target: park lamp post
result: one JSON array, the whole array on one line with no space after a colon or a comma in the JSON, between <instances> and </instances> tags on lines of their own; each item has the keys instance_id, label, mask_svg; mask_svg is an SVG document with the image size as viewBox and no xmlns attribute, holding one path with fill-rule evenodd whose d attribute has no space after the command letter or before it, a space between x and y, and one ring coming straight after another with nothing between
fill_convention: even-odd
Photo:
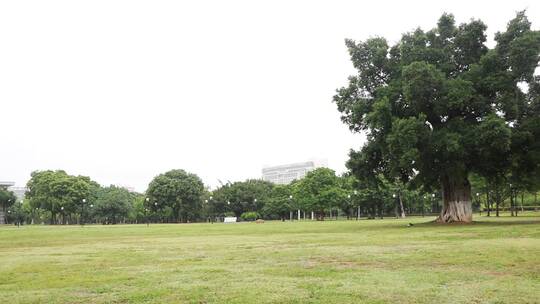
<instances>
[{"instance_id":1,"label":"park lamp post","mask_svg":"<svg viewBox=\"0 0 540 304\"><path fill-rule=\"evenodd\" d=\"M87 202L85 198L82 199L82 203L81 208L82 206L81 215L81 225L83 228L85 223L84 220L84 210L85 212L84 208L86 203Z\"/></svg>"},{"instance_id":2,"label":"park lamp post","mask_svg":"<svg viewBox=\"0 0 540 304\"><path fill-rule=\"evenodd\" d=\"M425 211L425 202L427 201L427 197L428 198L426 194L425 193L423 197L424 199L422 203L422 217L424 217Z\"/></svg>"},{"instance_id":3,"label":"park lamp post","mask_svg":"<svg viewBox=\"0 0 540 304\"><path fill-rule=\"evenodd\" d=\"M215 209L210 205L208 205L209 210L212 210L212 212L210 216L210 220L213 225L215 217L214 213L216 211L212 209ZM210 196L209 198L209 202L211 205L213 198L213 196Z\"/></svg>"},{"instance_id":4,"label":"park lamp post","mask_svg":"<svg viewBox=\"0 0 540 304\"><path fill-rule=\"evenodd\" d=\"M9 210L7 212L9 217L10 213L11 215L11 210ZM9 201L9 200L8 199L8 201Z\"/></svg>"},{"instance_id":5,"label":"park lamp post","mask_svg":"<svg viewBox=\"0 0 540 304\"><path fill-rule=\"evenodd\" d=\"M149 221L147 213L148 213L148 208L147 206L149 202L149 198L147 198L149 197L145 198L145 202L147 203L143 204L144 210L145 219L147 224L147 228L149 225Z\"/></svg>"},{"instance_id":6,"label":"park lamp post","mask_svg":"<svg viewBox=\"0 0 540 304\"><path fill-rule=\"evenodd\" d=\"M361 216L360 203L358 202L357 209L357 220L359 220ZM357 201L358 201L358 197L357 199L358 191L356 190L354 190L354 196Z\"/></svg>"},{"instance_id":7,"label":"park lamp post","mask_svg":"<svg viewBox=\"0 0 540 304\"><path fill-rule=\"evenodd\" d=\"M207 211L209 207L208 208L209 204L208 206L209 200L207 199L205 199L204 202L206 206Z\"/></svg>"},{"instance_id":8,"label":"park lamp post","mask_svg":"<svg viewBox=\"0 0 540 304\"><path fill-rule=\"evenodd\" d=\"M352 203L351 196L349 193L348 196L347 196L349 200L349 203ZM349 216L349 214L346 215Z\"/></svg>"},{"instance_id":9,"label":"park lamp post","mask_svg":"<svg viewBox=\"0 0 540 304\"><path fill-rule=\"evenodd\" d=\"M64 207L64 206L61 206L60 210L61 208L62 218L62 224L63 226L65 222Z\"/></svg>"},{"instance_id":10,"label":"park lamp post","mask_svg":"<svg viewBox=\"0 0 540 304\"><path fill-rule=\"evenodd\" d=\"M154 201L155 211L154 212L157 216L158 209L158 205L157 201Z\"/></svg>"},{"instance_id":11,"label":"park lamp post","mask_svg":"<svg viewBox=\"0 0 540 304\"><path fill-rule=\"evenodd\" d=\"M291 207L292 209L292 202L293 196L291 195L289 196L289 200L290 216L290 220L292 223L293 218L292 220L292 212L293 214Z\"/></svg>"},{"instance_id":12,"label":"park lamp post","mask_svg":"<svg viewBox=\"0 0 540 304\"><path fill-rule=\"evenodd\" d=\"M479 208L479 214L481 217L482 208L479 197L480 193L477 192L476 194L476 198Z\"/></svg>"},{"instance_id":13,"label":"park lamp post","mask_svg":"<svg viewBox=\"0 0 540 304\"><path fill-rule=\"evenodd\" d=\"M399 218L397 208L398 208L397 205L396 194L394 194L396 193L392 194L392 196L394 200L396 210L395 214L396 212L396 218Z\"/></svg>"},{"instance_id":14,"label":"park lamp post","mask_svg":"<svg viewBox=\"0 0 540 304\"><path fill-rule=\"evenodd\" d=\"M90 209L91 210L93 210L94 205L92 203L89 205ZM91 212L92 212L92 211L88 211Z\"/></svg>"}]
</instances>

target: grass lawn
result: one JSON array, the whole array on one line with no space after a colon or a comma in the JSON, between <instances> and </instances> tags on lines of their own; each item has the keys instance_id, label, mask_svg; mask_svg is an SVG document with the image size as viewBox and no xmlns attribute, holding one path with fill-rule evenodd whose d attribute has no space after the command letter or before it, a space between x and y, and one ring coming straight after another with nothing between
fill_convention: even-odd
<instances>
[{"instance_id":1,"label":"grass lawn","mask_svg":"<svg viewBox=\"0 0 540 304\"><path fill-rule=\"evenodd\" d=\"M353 221L240 223L236 224L182 224L95 226L46 226L0 226L0 303L342 303L540 303L540 217L475 218L476 224L444 226L426 223L434 218L419 218ZM414 227L406 227L409 222L415 223Z\"/></svg>"}]
</instances>

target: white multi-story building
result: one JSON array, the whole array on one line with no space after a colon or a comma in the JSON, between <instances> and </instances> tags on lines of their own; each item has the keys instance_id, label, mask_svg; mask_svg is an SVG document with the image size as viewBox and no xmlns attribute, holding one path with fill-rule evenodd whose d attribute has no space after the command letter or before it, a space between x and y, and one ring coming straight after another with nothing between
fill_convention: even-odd
<instances>
[{"instance_id":1,"label":"white multi-story building","mask_svg":"<svg viewBox=\"0 0 540 304\"><path fill-rule=\"evenodd\" d=\"M29 188L23 187L18 187L13 186L8 188L8 190L12 191L14 193L18 200L23 200L25 196L25 194L28 189Z\"/></svg>"},{"instance_id":2,"label":"white multi-story building","mask_svg":"<svg viewBox=\"0 0 540 304\"><path fill-rule=\"evenodd\" d=\"M319 167L326 167L326 161L308 161L304 162L282 165L262 168L262 179L277 184L289 184L294 180L303 178L308 172L313 170Z\"/></svg>"}]
</instances>

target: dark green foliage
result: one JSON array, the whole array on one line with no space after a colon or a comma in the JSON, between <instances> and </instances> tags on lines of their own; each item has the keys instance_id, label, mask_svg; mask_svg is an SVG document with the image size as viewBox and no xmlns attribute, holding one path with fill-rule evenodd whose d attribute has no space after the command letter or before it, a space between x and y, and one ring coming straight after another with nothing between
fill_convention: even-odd
<instances>
[{"instance_id":1,"label":"dark green foliage","mask_svg":"<svg viewBox=\"0 0 540 304\"><path fill-rule=\"evenodd\" d=\"M58 214L62 215L62 222L65 221L66 215L75 214L82 214L83 205L83 199L86 200L86 204L90 204L94 202L99 185L88 177L82 176L72 176L61 170L56 171L49 170L45 171L36 171L31 174L31 179L27 184L28 190L26 197L30 199L30 206L35 209L36 208L47 210L51 215L51 223L56 223Z\"/></svg>"},{"instance_id":2,"label":"dark green foliage","mask_svg":"<svg viewBox=\"0 0 540 304\"><path fill-rule=\"evenodd\" d=\"M531 188L538 187L540 145L539 77L534 75L540 52L540 32L533 30L523 11L508 23L507 31L495 34L497 45L491 50L486 45L485 24L475 19L456 27L453 15L445 14L439 19L437 27L427 32L419 29L404 35L396 45L390 47L384 38L371 38L361 42L346 41L353 64L359 74L349 78L349 85L338 90L334 98L343 120L352 131L366 131L368 140L360 151L352 151L347 165L353 174L366 183L375 184L374 178L380 174L387 178L431 189L442 188L445 194L445 204L460 200L470 205L470 186L468 177L472 172L496 181L512 172L515 179L520 179Z\"/></svg>"},{"instance_id":3,"label":"dark green foliage","mask_svg":"<svg viewBox=\"0 0 540 304\"><path fill-rule=\"evenodd\" d=\"M125 189L111 185L111 186L102 188L98 191L97 196L93 211L99 221L106 224L115 224L119 222L124 222L134 205L135 196Z\"/></svg>"},{"instance_id":4,"label":"dark green foliage","mask_svg":"<svg viewBox=\"0 0 540 304\"><path fill-rule=\"evenodd\" d=\"M254 221L261 217L260 216L257 212L251 211L249 212L245 212L240 215L241 219L245 221Z\"/></svg>"},{"instance_id":5,"label":"dark green foliage","mask_svg":"<svg viewBox=\"0 0 540 304\"><path fill-rule=\"evenodd\" d=\"M196 175L182 170L171 170L154 178L150 184L146 193L149 200L148 208L155 212L159 212L170 216L173 221L187 222L196 220L198 218L204 193L204 185L200 178Z\"/></svg>"},{"instance_id":6,"label":"dark green foliage","mask_svg":"<svg viewBox=\"0 0 540 304\"><path fill-rule=\"evenodd\" d=\"M269 200L273 185L272 183L261 180L252 179L241 182L227 183L212 193L213 198L212 201L218 214L221 214L228 211L234 212L235 216L239 217L243 213L249 211L261 211L263 207Z\"/></svg>"},{"instance_id":7,"label":"dark green foliage","mask_svg":"<svg viewBox=\"0 0 540 304\"><path fill-rule=\"evenodd\" d=\"M309 172L308 172L304 178L298 181L298 183L294 185L292 207L295 209L309 210L315 212L318 219L324 219L325 211L330 208L338 208L346 203L347 197L349 192L341 187L339 177L336 176L333 170L326 168L318 168Z\"/></svg>"},{"instance_id":8,"label":"dark green foliage","mask_svg":"<svg viewBox=\"0 0 540 304\"><path fill-rule=\"evenodd\" d=\"M11 191L7 190L3 188L0 188L0 207L1 207L0 211L6 212L9 207L15 203L16 199L16 198L15 194Z\"/></svg>"},{"instance_id":9,"label":"dark green foliage","mask_svg":"<svg viewBox=\"0 0 540 304\"><path fill-rule=\"evenodd\" d=\"M268 200L264 206L262 212L266 218L271 219L278 219L285 220L289 216L289 212L292 210L290 197L292 194L292 190L290 185L275 185L272 189Z\"/></svg>"}]
</instances>

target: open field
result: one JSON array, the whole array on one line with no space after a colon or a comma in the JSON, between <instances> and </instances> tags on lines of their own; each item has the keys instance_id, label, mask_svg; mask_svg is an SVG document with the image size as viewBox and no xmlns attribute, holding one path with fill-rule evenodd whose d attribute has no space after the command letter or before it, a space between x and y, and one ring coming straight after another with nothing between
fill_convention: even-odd
<instances>
[{"instance_id":1,"label":"open field","mask_svg":"<svg viewBox=\"0 0 540 304\"><path fill-rule=\"evenodd\" d=\"M421 224L434 218L312 222L280 222L225 224L135 225L101 226L48 226L0 227L0 297L2 303L305 303L540 303L540 217L475 218L478 222L472 225L449 225ZM409 222L415 223L414 227L406 227Z\"/></svg>"}]
</instances>

